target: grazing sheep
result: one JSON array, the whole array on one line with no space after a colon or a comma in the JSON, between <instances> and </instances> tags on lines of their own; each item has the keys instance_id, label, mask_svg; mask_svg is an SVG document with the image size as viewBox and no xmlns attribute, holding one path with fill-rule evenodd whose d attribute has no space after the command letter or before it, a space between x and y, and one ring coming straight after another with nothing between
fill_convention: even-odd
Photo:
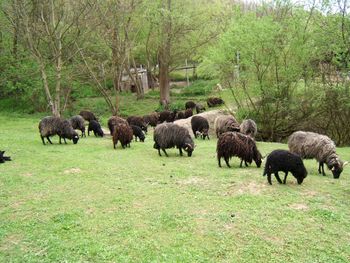
<instances>
[{"instance_id":1,"label":"grazing sheep","mask_svg":"<svg viewBox=\"0 0 350 263\"><path fill-rule=\"evenodd\" d=\"M140 127L147 135L147 129L148 123L145 123L142 117L136 116L129 116L127 119L127 123L128 121L129 125L134 125Z\"/></svg>"},{"instance_id":2,"label":"grazing sheep","mask_svg":"<svg viewBox=\"0 0 350 263\"><path fill-rule=\"evenodd\" d=\"M130 127L131 127L133 131L133 135L135 136L135 140L136 142L138 137L142 143L143 141L144 143L145 137L145 136L140 127L135 125L130 125Z\"/></svg>"},{"instance_id":3,"label":"grazing sheep","mask_svg":"<svg viewBox=\"0 0 350 263\"><path fill-rule=\"evenodd\" d=\"M115 150L117 144L119 140L121 144L123 149L127 146L130 147L130 144L133 138L133 131L131 127L127 124L121 123L114 127L113 136L113 146Z\"/></svg>"},{"instance_id":4,"label":"grazing sheep","mask_svg":"<svg viewBox=\"0 0 350 263\"><path fill-rule=\"evenodd\" d=\"M315 158L319 163L319 174L321 174L321 169L323 176L325 176L324 167L324 163L326 163L327 167L331 170L335 179L339 178L342 171L347 162L344 163L341 161L336 153L336 147L333 141L327 136L316 133L311 132L297 131L292 134L289 138L288 143L289 150L304 159L311 159Z\"/></svg>"},{"instance_id":5,"label":"grazing sheep","mask_svg":"<svg viewBox=\"0 0 350 263\"><path fill-rule=\"evenodd\" d=\"M86 121L90 122L92 120L98 121L98 120L94 114L92 112L83 110L84 111L82 111L78 114L81 115Z\"/></svg>"},{"instance_id":6,"label":"grazing sheep","mask_svg":"<svg viewBox=\"0 0 350 263\"><path fill-rule=\"evenodd\" d=\"M103 137L104 135L104 133L101 127L100 123L94 120L93 120L89 122L88 129L88 137L91 130L94 134L97 138L98 136Z\"/></svg>"},{"instance_id":7,"label":"grazing sheep","mask_svg":"<svg viewBox=\"0 0 350 263\"><path fill-rule=\"evenodd\" d=\"M177 113L175 119L176 120L185 119L186 117L185 116L185 112L184 111L180 111L178 112Z\"/></svg>"},{"instance_id":8,"label":"grazing sheep","mask_svg":"<svg viewBox=\"0 0 350 263\"><path fill-rule=\"evenodd\" d=\"M248 119L247 120L243 120L243 121L240 126L240 132L249 136L253 138L255 138L255 137L257 133L257 126L254 120Z\"/></svg>"},{"instance_id":9,"label":"grazing sheep","mask_svg":"<svg viewBox=\"0 0 350 263\"><path fill-rule=\"evenodd\" d=\"M110 131L110 133L113 137L114 127L117 126L119 124L128 124L128 122L124 119L120 117L116 116L113 116L109 118L108 123L108 127Z\"/></svg>"},{"instance_id":10,"label":"grazing sheep","mask_svg":"<svg viewBox=\"0 0 350 263\"><path fill-rule=\"evenodd\" d=\"M230 167L229 160L232 156L236 156L241 158L240 168L244 160L246 167L247 163L251 164L253 159L254 160L258 168L261 166L262 161L262 157L260 153L257 148L255 141L250 137L241 133L237 132L224 132L219 138L217 144L217 154L218 164L221 168L221 158L225 158L224 159L228 167Z\"/></svg>"},{"instance_id":11,"label":"grazing sheep","mask_svg":"<svg viewBox=\"0 0 350 263\"><path fill-rule=\"evenodd\" d=\"M218 105L224 104L224 102L221 98L213 97L212 98L208 98L207 101L208 108L209 107L214 107Z\"/></svg>"},{"instance_id":12,"label":"grazing sheep","mask_svg":"<svg viewBox=\"0 0 350 263\"><path fill-rule=\"evenodd\" d=\"M51 116L47 116L42 119L39 124L39 130L43 144L45 145L44 137L46 137L49 143L52 144L52 143L49 137L51 136L58 135L59 137L59 142L61 145L61 138L63 138L66 145L66 138L72 140L75 145L78 141L79 137L77 133L73 128L68 120L64 120L58 117Z\"/></svg>"},{"instance_id":13,"label":"grazing sheep","mask_svg":"<svg viewBox=\"0 0 350 263\"><path fill-rule=\"evenodd\" d=\"M82 132L81 137L86 137L85 131L85 127L84 118L80 115L76 115L72 117L69 120L70 123L74 130L75 129L80 130Z\"/></svg>"},{"instance_id":14,"label":"grazing sheep","mask_svg":"<svg viewBox=\"0 0 350 263\"><path fill-rule=\"evenodd\" d=\"M4 163L6 161L11 161L11 157L7 156L4 156L5 151L0 151L0 163Z\"/></svg>"},{"instance_id":15,"label":"grazing sheep","mask_svg":"<svg viewBox=\"0 0 350 263\"><path fill-rule=\"evenodd\" d=\"M196 107L196 103L192 101L187 101L185 104L185 109L194 109Z\"/></svg>"},{"instance_id":16,"label":"grazing sheep","mask_svg":"<svg viewBox=\"0 0 350 263\"><path fill-rule=\"evenodd\" d=\"M205 111L207 109L202 105L200 104L196 104L195 110L196 108L196 113L198 114Z\"/></svg>"},{"instance_id":17,"label":"grazing sheep","mask_svg":"<svg viewBox=\"0 0 350 263\"><path fill-rule=\"evenodd\" d=\"M172 148L176 146L179 150L180 155L183 156L182 149L186 151L189 157L191 156L194 149L194 143L187 129L172 123L165 123L157 125L154 131L154 148L158 150L159 156L161 156L160 148L168 158L168 155L164 149Z\"/></svg>"},{"instance_id":18,"label":"grazing sheep","mask_svg":"<svg viewBox=\"0 0 350 263\"><path fill-rule=\"evenodd\" d=\"M159 123L168 122L173 122L175 119L177 111L176 110L172 111L165 110L165 111L160 112L159 117Z\"/></svg>"},{"instance_id":19,"label":"grazing sheep","mask_svg":"<svg viewBox=\"0 0 350 263\"><path fill-rule=\"evenodd\" d=\"M233 116L229 115L224 115L226 116L220 116L215 119L214 127L217 137L219 137L222 133L230 131L240 131L240 127L239 124Z\"/></svg>"},{"instance_id":20,"label":"grazing sheep","mask_svg":"<svg viewBox=\"0 0 350 263\"><path fill-rule=\"evenodd\" d=\"M191 109L186 109L184 113L185 117L185 118L189 118L189 117L193 116L193 110Z\"/></svg>"},{"instance_id":21,"label":"grazing sheep","mask_svg":"<svg viewBox=\"0 0 350 263\"><path fill-rule=\"evenodd\" d=\"M157 126L159 118L159 114L156 112L152 113L148 115L144 115L143 117L143 120L144 122L149 124L150 126L155 127Z\"/></svg>"},{"instance_id":22,"label":"grazing sheep","mask_svg":"<svg viewBox=\"0 0 350 263\"><path fill-rule=\"evenodd\" d=\"M207 137L209 141L209 125L208 121L204 117L198 116L193 116L191 119L191 124L193 133L196 139L197 138L198 133L199 133L204 141L206 136Z\"/></svg>"},{"instance_id":23,"label":"grazing sheep","mask_svg":"<svg viewBox=\"0 0 350 263\"><path fill-rule=\"evenodd\" d=\"M267 179L270 185L272 185L271 179L271 175L273 172L277 180L281 185L282 183L277 171L281 171L285 173L285 176L282 184L286 184L286 180L287 178L288 172L291 172L293 176L297 179L298 184L301 184L307 175L307 171L305 167L301 158L297 155L285 150L273 150L267 157L266 163L264 171L263 176L267 175Z\"/></svg>"}]
</instances>

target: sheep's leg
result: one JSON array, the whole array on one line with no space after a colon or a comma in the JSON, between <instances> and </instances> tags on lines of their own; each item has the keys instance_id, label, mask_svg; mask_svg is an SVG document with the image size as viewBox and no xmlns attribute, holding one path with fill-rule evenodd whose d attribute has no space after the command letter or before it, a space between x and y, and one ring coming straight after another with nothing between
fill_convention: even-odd
<instances>
[{"instance_id":1,"label":"sheep's leg","mask_svg":"<svg viewBox=\"0 0 350 263\"><path fill-rule=\"evenodd\" d=\"M159 157L160 156L162 156L160 150L160 148L158 148Z\"/></svg>"},{"instance_id":2,"label":"sheep's leg","mask_svg":"<svg viewBox=\"0 0 350 263\"><path fill-rule=\"evenodd\" d=\"M196 139L197 137L197 135L195 130L192 130L195 137Z\"/></svg>"},{"instance_id":3,"label":"sheep's leg","mask_svg":"<svg viewBox=\"0 0 350 263\"><path fill-rule=\"evenodd\" d=\"M179 148L180 156L183 156L182 148L180 146Z\"/></svg>"},{"instance_id":4,"label":"sheep's leg","mask_svg":"<svg viewBox=\"0 0 350 263\"><path fill-rule=\"evenodd\" d=\"M288 172L289 171L285 172L285 176L283 182L283 184L286 184L287 174L288 176Z\"/></svg>"},{"instance_id":5,"label":"sheep's leg","mask_svg":"<svg viewBox=\"0 0 350 263\"><path fill-rule=\"evenodd\" d=\"M323 176L326 176L324 169L324 163L322 161L322 167L321 165L322 169L322 172Z\"/></svg>"},{"instance_id":6,"label":"sheep's leg","mask_svg":"<svg viewBox=\"0 0 350 263\"><path fill-rule=\"evenodd\" d=\"M63 137L64 143L67 144L66 139L67 138Z\"/></svg>"},{"instance_id":7,"label":"sheep's leg","mask_svg":"<svg viewBox=\"0 0 350 263\"><path fill-rule=\"evenodd\" d=\"M49 137L48 135L47 137L46 137L50 144L52 144L52 142Z\"/></svg>"},{"instance_id":8,"label":"sheep's leg","mask_svg":"<svg viewBox=\"0 0 350 263\"><path fill-rule=\"evenodd\" d=\"M230 169L231 167L229 164L229 158L228 157L224 157L224 159L226 163L226 164Z\"/></svg>"},{"instance_id":9,"label":"sheep's leg","mask_svg":"<svg viewBox=\"0 0 350 263\"><path fill-rule=\"evenodd\" d=\"M271 176L271 175L269 172L267 175L267 179L269 184L272 185Z\"/></svg>"},{"instance_id":10,"label":"sheep's leg","mask_svg":"<svg viewBox=\"0 0 350 263\"><path fill-rule=\"evenodd\" d=\"M115 148L116 150L116 147L117 143L113 143L114 150Z\"/></svg>"},{"instance_id":11,"label":"sheep's leg","mask_svg":"<svg viewBox=\"0 0 350 263\"><path fill-rule=\"evenodd\" d=\"M281 185L282 183L282 182L278 174L278 172L276 172L274 173L277 180Z\"/></svg>"},{"instance_id":12,"label":"sheep's leg","mask_svg":"<svg viewBox=\"0 0 350 263\"><path fill-rule=\"evenodd\" d=\"M221 158L222 157L218 158L218 163L219 167L223 167L221 165Z\"/></svg>"},{"instance_id":13,"label":"sheep's leg","mask_svg":"<svg viewBox=\"0 0 350 263\"><path fill-rule=\"evenodd\" d=\"M241 159L240 166L241 169L242 167L243 159Z\"/></svg>"},{"instance_id":14,"label":"sheep's leg","mask_svg":"<svg viewBox=\"0 0 350 263\"><path fill-rule=\"evenodd\" d=\"M245 166L248 167L248 165L246 161L245 162Z\"/></svg>"},{"instance_id":15,"label":"sheep's leg","mask_svg":"<svg viewBox=\"0 0 350 263\"><path fill-rule=\"evenodd\" d=\"M321 170L322 162L319 162L319 166L318 170L319 174L321 174Z\"/></svg>"},{"instance_id":16,"label":"sheep's leg","mask_svg":"<svg viewBox=\"0 0 350 263\"><path fill-rule=\"evenodd\" d=\"M162 149L162 150L165 154L167 158L168 156L168 155L165 149Z\"/></svg>"},{"instance_id":17,"label":"sheep's leg","mask_svg":"<svg viewBox=\"0 0 350 263\"><path fill-rule=\"evenodd\" d=\"M41 137L42 141L45 146L45 144L44 137L42 135Z\"/></svg>"},{"instance_id":18,"label":"sheep's leg","mask_svg":"<svg viewBox=\"0 0 350 263\"><path fill-rule=\"evenodd\" d=\"M61 136L59 136L59 144L63 144L61 142Z\"/></svg>"}]
</instances>

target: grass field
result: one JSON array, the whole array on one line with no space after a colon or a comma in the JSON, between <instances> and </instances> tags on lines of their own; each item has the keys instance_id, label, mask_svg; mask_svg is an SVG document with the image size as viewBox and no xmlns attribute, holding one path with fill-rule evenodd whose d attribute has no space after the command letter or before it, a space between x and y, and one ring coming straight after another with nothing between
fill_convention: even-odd
<instances>
[{"instance_id":1,"label":"grass field","mask_svg":"<svg viewBox=\"0 0 350 263\"><path fill-rule=\"evenodd\" d=\"M153 146L152 131L148 134L145 143L132 143L131 148L114 150L110 137L102 138L90 137L81 139L76 146L70 142L66 145L58 145L58 137L53 138L54 145L42 146L37 127L40 117L11 115L7 116L1 114L0 147L14 160L0 165L0 262L350 262L350 168L346 167L339 180L334 180L328 169L326 178L317 174L318 164L313 160L305 161L309 174L302 185L297 185L295 180L290 174L286 185L279 185L274 179L272 186L268 185L266 178L262 176L263 168L256 168L255 164L247 168L238 168L239 161L236 157L230 161L234 168L218 168L216 158L216 138L209 141L196 140L197 146L192 157L180 157L176 149L168 149L169 157L159 157ZM258 143L258 147L264 156L276 148L287 148L285 144L269 143ZM339 148L338 152L342 159L350 161L350 148Z\"/></svg>"}]
</instances>

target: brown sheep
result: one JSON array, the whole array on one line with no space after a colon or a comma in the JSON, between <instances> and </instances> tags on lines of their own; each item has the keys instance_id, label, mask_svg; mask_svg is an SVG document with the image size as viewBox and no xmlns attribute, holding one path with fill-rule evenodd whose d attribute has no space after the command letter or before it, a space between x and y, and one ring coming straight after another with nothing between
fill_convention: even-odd
<instances>
[{"instance_id":1,"label":"brown sheep","mask_svg":"<svg viewBox=\"0 0 350 263\"><path fill-rule=\"evenodd\" d=\"M221 158L225 158L224 159L228 167L230 167L229 163L229 159L234 156L241 158L240 168L241 167L244 160L246 166L248 166L247 163L251 164L253 160L254 160L258 168L260 167L262 162L262 158L261 154L258 150L255 141L250 137L241 133L237 132L224 132L219 138L217 144L217 154L218 164L221 168Z\"/></svg>"},{"instance_id":2,"label":"brown sheep","mask_svg":"<svg viewBox=\"0 0 350 263\"><path fill-rule=\"evenodd\" d=\"M130 142L132 141L133 137L133 131L131 127L127 124L125 124L121 123L123 124L118 124L118 125L114 127L113 136L113 146L115 150L117 144L119 140L123 149L127 146L130 147Z\"/></svg>"},{"instance_id":3,"label":"brown sheep","mask_svg":"<svg viewBox=\"0 0 350 263\"><path fill-rule=\"evenodd\" d=\"M124 119L120 117L116 116L112 116L108 121L108 127L110 131L110 134L113 135L114 129L114 127L118 125L119 124L128 124L128 122Z\"/></svg>"},{"instance_id":4,"label":"brown sheep","mask_svg":"<svg viewBox=\"0 0 350 263\"><path fill-rule=\"evenodd\" d=\"M215 119L214 127L217 137L219 137L222 133L230 131L240 131L240 126L239 124L233 116L229 115L224 115L226 116L220 116Z\"/></svg>"}]
</instances>

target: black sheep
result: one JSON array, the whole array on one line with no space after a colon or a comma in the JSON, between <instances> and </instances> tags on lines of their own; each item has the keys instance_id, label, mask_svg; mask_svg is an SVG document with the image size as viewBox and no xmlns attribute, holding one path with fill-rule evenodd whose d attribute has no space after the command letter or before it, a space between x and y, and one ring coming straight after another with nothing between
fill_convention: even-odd
<instances>
[{"instance_id":1,"label":"black sheep","mask_svg":"<svg viewBox=\"0 0 350 263\"><path fill-rule=\"evenodd\" d=\"M93 131L94 134L97 138L98 136L103 137L104 135L104 133L101 127L100 123L94 120L93 120L89 122L88 129L88 136L90 135L90 131Z\"/></svg>"},{"instance_id":2,"label":"black sheep","mask_svg":"<svg viewBox=\"0 0 350 263\"><path fill-rule=\"evenodd\" d=\"M168 155L165 150L169 148L177 147L181 156L182 156L182 148L186 151L189 157L191 156L194 149L194 143L187 129L178 125L171 123L158 124L154 131L154 140L155 142L153 147L158 150L159 156L161 156L160 150L162 150L168 158Z\"/></svg>"},{"instance_id":3,"label":"black sheep","mask_svg":"<svg viewBox=\"0 0 350 263\"><path fill-rule=\"evenodd\" d=\"M297 155L285 150L275 150L270 153L267 157L266 163L264 171L263 176L267 175L267 179L270 185L272 185L271 179L271 175L273 172L277 180L281 185L282 183L277 171L281 171L285 173L285 176L282 184L286 184L286 180L287 178L288 172L291 172L293 176L297 179L298 184L301 184L307 175L307 171L305 167L301 158Z\"/></svg>"},{"instance_id":4,"label":"black sheep","mask_svg":"<svg viewBox=\"0 0 350 263\"><path fill-rule=\"evenodd\" d=\"M82 110L84 111L80 111L79 115L83 117L86 121L90 122L92 120L98 121L97 117L91 112L90 111Z\"/></svg>"},{"instance_id":5,"label":"black sheep","mask_svg":"<svg viewBox=\"0 0 350 263\"><path fill-rule=\"evenodd\" d=\"M196 103L192 101L187 101L185 104L185 109L194 109L196 107Z\"/></svg>"},{"instance_id":6,"label":"black sheep","mask_svg":"<svg viewBox=\"0 0 350 263\"><path fill-rule=\"evenodd\" d=\"M219 138L217 144L217 154L218 164L221 168L221 158L225 158L224 159L228 167L230 167L229 163L229 159L234 156L241 158L240 168L244 160L246 166L254 160L258 168L260 167L262 162L262 158L261 154L258 150L255 141L250 137L241 133L237 132L224 132Z\"/></svg>"},{"instance_id":7,"label":"black sheep","mask_svg":"<svg viewBox=\"0 0 350 263\"><path fill-rule=\"evenodd\" d=\"M173 122L175 119L177 112L176 110L172 111L165 110L165 111L160 112L159 117L159 123L168 122Z\"/></svg>"},{"instance_id":8,"label":"black sheep","mask_svg":"<svg viewBox=\"0 0 350 263\"><path fill-rule=\"evenodd\" d=\"M136 142L138 137L142 143L143 141L144 143L145 137L145 136L140 127L135 125L130 125L130 127L131 127L133 131L133 135L135 136L135 140Z\"/></svg>"},{"instance_id":9,"label":"black sheep","mask_svg":"<svg viewBox=\"0 0 350 263\"><path fill-rule=\"evenodd\" d=\"M147 135L147 127L148 123L145 123L143 118L138 116L129 116L127 119L128 124L130 125L134 125L140 127Z\"/></svg>"},{"instance_id":10,"label":"black sheep","mask_svg":"<svg viewBox=\"0 0 350 263\"><path fill-rule=\"evenodd\" d=\"M130 142L132 141L133 137L133 133L132 128L127 124L125 124L121 123L123 124L118 124L118 125L114 127L113 136L113 146L115 150L117 144L119 140L123 149L127 146L130 147Z\"/></svg>"},{"instance_id":11,"label":"black sheep","mask_svg":"<svg viewBox=\"0 0 350 263\"><path fill-rule=\"evenodd\" d=\"M184 111L181 111L177 112L175 120L176 119L177 120L183 119L187 118L185 116L185 112Z\"/></svg>"},{"instance_id":12,"label":"black sheep","mask_svg":"<svg viewBox=\"0 0 350 263\"><path fill-rule=\"evenodd\" d=\"M192 130L194 134L195 138L197 138L197 133L201 134L201 136L203 140L207 137L209 141L209 125L208 120L203 117L199 116L194 116L191 118L191 122Z\"/></svg>"},{"instance_id":13,"label":"black sheep","mask_svg":"<svg viewBox=\"0 0 350 263\"><path fill-rule=\"evenodd\" d=\"M64 120L58 117L51 116L47 116L42 119L39 124L39 130L43 144L45 145L44 137L46 137L50 144L52 144L52 143L49 137L51 136L58 135L59 137L59 142L61 145L61 138L63 138L66 145L66 138L72 140L75 145L78 141L79 137L77 133L73 128L68 120Z\"/></svg>"},{"instance_id":14,"label":"black sheep","mask_svg":"<svg viewBox=\"0 0 350 263\"><path fill-rule=\"evenodd\" d=\"M208 107L214 107L218 105L224 104L224 101L220 98L214 97L209 98L207 99L207 103Z\"/></svg>"},{"instance_id":15,"label":"black sheep","mask_svg":"<svg viewBox=\"0 0 350 263\"><path fill-rule=\"evenodd\" d=\"M11 161L11 157L7 156L4 156L5 151L0 151L0 163L4 163L6 161Z\"/></svg>"}]
</instances>

